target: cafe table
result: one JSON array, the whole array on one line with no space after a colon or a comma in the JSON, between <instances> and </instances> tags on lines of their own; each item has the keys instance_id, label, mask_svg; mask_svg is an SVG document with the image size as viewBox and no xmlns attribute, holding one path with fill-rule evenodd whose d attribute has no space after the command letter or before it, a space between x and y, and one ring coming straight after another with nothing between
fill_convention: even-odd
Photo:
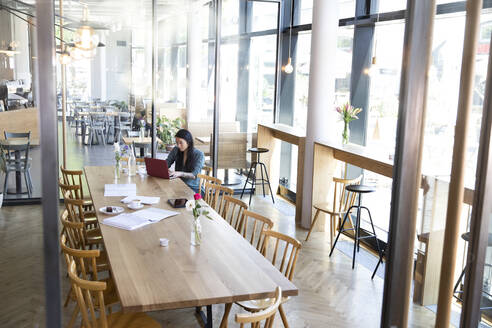
<instances>
[{"instance_id":1,"label":"cafe table","mask_svg":"<svg viewBox=\"0 0 492 328\"><path fill-rule=\"evenodd\" d=\"M16 161L19 161L21 157L20 150L15 149L16 146L22 146L28 143L28 138L10 138L8 139L1 139L0 144L3 146L9 146L14 150L14 154ZM5 193L14 194L24 194L28 192L22 190L22 175L20 171L16 171L16 187L15 191L8 191ZM39 139L29 139L30 148L37 146L39 146Z\"/></svg>"},{"instance_id":2,"label":"cafe table","mask_svg":"<svg viewBox=\"0 0 492 328\"><path fill-rule=\"evenodd\" d=\"M210 208L210 215L214 220L202 219L202 240L200 246L192 246L190 242L192 215L184 209L174 209L168 204L167 199L180 198L193 199L193 192L179 179L170 180L138 175L131 177L123 176L116 180L113 166L89 166L84 168L90 193L96 209L106 206L124 206L121 202L122 197L104 197L104 184L125 183L136 184L137 196L160 196L160 201L154 207L178 212L180 214L132 231L124 230L102 224L108 216L98 211L97 215L112 273L121 303L123 312L142 312L195 307L206 327L212 327L212 305L241 301L274 297L276 287L280 286L284 296L297 296L298 288L283 275L221 217ZM169 238L168 247L160 247L159 238ZM204 305L207 310L207 316L200 310ZM125 212L132 211L125 207Z\"/></svg>"},{"instance_id":3,"label":"cafe table","mask_svg":"<svg viewBox=\"0 0 492 328\"><path fill-rule=\"evenodd\" d=\"M146 137L142 138L138 137L123 137L123 141L126 145L130 146L134 143L147 144L151 144L152 140L152 138L150 137ZM140 151L140 156L143 157L145 156L145 152L144 148L141 148ZM162 142L157 136L156 138L156 142L158 143L162 143Z\"/></svg>"}]
</instances>

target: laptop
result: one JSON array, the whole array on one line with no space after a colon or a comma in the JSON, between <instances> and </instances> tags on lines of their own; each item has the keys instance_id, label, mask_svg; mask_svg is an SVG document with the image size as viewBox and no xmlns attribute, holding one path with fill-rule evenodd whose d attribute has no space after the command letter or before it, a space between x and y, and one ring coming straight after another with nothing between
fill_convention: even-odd
<instances>
[{"instance_id":1,"label":"laptop","mask_svg":"<svg viewBox=\"0 0 492 328\"><path fill-rule=\"evenodd\" d=\"M147 158L146 156L145 161L145 162L147 173L150 176L162 178L167 179L169 179L169 172L167 162L166 160L157 159L151 158Z\"/></svg>"}]
</instances>

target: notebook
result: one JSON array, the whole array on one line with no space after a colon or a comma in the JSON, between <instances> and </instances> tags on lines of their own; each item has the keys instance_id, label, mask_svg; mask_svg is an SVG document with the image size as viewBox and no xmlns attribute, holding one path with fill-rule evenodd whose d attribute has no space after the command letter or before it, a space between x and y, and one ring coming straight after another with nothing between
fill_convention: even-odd
<instances>
[{"instance_id":1,"label":"notebook","mask_svg":"<svg viewBox=\"0 0 492 328\"><path fill-rule=\"evenodd\" d=\"M158 222L166 218L180 214L178 212L170 211L162 209L154 208L149 208L143 210L132 212L134 213L125 213L103 220L103 224L126 230L134 230L142 227L152 223Z\"/></svg>"},{"instance_id":2,"label":"notebook","mask_svg":"<svg viewBox=\"0 0 492 328\"><path fill-rule=\"evenodd\" d=\"M122 196L132 196L136 195L136 184L105 184L104 195L105 197Z\"/></svg>"}]
</instances>

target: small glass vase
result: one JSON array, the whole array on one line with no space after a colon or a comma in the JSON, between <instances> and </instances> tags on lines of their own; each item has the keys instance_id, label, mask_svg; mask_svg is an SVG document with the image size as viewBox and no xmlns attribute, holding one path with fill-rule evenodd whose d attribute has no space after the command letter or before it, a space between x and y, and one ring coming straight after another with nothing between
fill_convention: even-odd
<instances>
[{"instance_id":1,"label":"small glass vase","mask_svg":"<svg viewBox=\"0 0 492 328\"><path fill-rule=\"evenodd\" d=\"M130 151L130 155L128 161L128 176L135 176L136 174L136 160L134 152L133 146L131 146Z\"/></svg>"},{"instance_id":2,"label":"small glass vase","mask_svg":"<svg viewBox=\"0 0 492 328\"><path fill-rule=\"evenodd\" d=\"M350 133L349 122L344 122L344 129L342 135L342 144L346 145L346 144L350 143L349 142Z\"/></svg>"},{"instance_id":3,"label":"small glass vase","mask_svg":"<svg viewBox=\"0 0 492 328\"><path fill-rule=\"evenodd\" d=\"M115 179L119 179L120 177L121 172L120 161L116 161L115 166Z\"/></svg>"},{"instance_id":4,"label":"small glass vase","mask_svg":"<svg viewBox=\"0 0 492 328\"><path fill-rule=\"evenodd\" d=\"M202 238L202 231L200 222L200 218L193 218L192 223L191 221L191 226L190 241L191 245L196 246L200 246Z\"/></svg>"}]
</instances>

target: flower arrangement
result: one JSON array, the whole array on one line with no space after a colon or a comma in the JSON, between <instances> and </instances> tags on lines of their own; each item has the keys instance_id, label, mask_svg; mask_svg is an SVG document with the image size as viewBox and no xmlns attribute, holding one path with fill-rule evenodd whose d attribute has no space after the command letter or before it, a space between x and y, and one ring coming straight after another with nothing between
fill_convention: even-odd
<instances>
[{"instance_id":1,"label":"flower arrangement","mask_svg":"<svg viewBox=\"0 0 492 328\"><path fill-rule=\"evenodd\" d=\"M359 118L358 117L357 115L361 112L362 112L362 108L356 108L352 106L349 102L347 102L341 106L336 107L336 111L341 115L340 119L343 120L344 124L344 129L342 135L343 140L342 138L344 144L347 144L349 139L349 123L354 120Z\"/></svg>"},{"instance_id":2,"label":"flower arrangement","mask_svg":"<svg viewBox=\"0 0 492 328\"><path fill-rule=\"evenodd\" d=\"M129 147L127 145L123 146L123 148L120 147L119 143L115 142L114 145L114 154L116 163L115 164L115 177L118 178L120 177L120 162L121 158L125 156L128 152L129 151Z\"/></svg>"},{"instance_id":3,"label":"flower arrangement","mask_svg":"<svg viewBox=\"0 0 492 328\"><path fill-rule=\"evenodd\" d=\"M191 234L191 244L196 246L200 245L201 241L201 230L200 219L199 221L200 216L204 216L209 219L213 221L213 218L209 216L209 211L205 209L207 208L199 203L202 198L201 194L197 193L194 196L194 200L188 200L185 205L187 211L191 211L193 215L192 229Z\"/></svg>"}]
</instances>

